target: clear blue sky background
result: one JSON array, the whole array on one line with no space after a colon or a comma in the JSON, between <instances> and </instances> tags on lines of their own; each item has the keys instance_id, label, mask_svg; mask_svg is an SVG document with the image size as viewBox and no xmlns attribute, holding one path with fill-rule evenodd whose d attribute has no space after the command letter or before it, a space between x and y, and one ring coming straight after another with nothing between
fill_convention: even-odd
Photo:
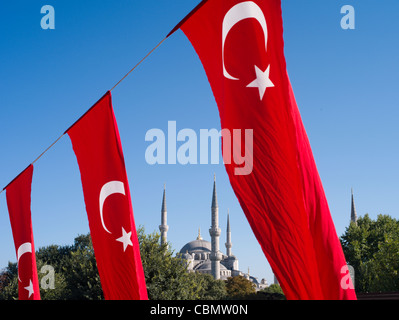
<instances>
[{"instance_id":1,"label":"clear blue sky background","mask_svg":"<svg viewBox=\"0 0 399 320\"><path fill-rule=\"evenodd\" d=\"M399 2L395 0L301 1L283 0L284 37L288 71L324 186L338 235L344 232L350 217L350 189L354 189L358 215L369 213L375 219L380 212L399 218L398 122L399 26ZM152 48L197 4L199 0L114 1L38 0L1 1L0 99L0 186L4 187L60 135ZM144 138L148 129L159 128L166 132L168 119L177 121L177 129L220 129L217 107L200 61L182 32L178 31L120 85L113 92L113 103L120 131L131 189L136 224L145 226L147 232L158 231L163 185L167 184L168 238L176 252L187 242L196 238L199 226L205 239L209 239L210 214L213 174L216 174L222 236L220 243L224 252L226 213L230 208L233 246L232 251L239 259L241 269L272 283L273 275L232 191L223 165L147 165L144 156L148 144ZM32 216L36 248L52 244L71 245L76 235L89 232L77 164L69 140L67 135L35 165L32 190ZM4 193L0 197L0 268L5 267L8 261L16 261L12 235ZM340 8L346 4L353 5L356 11L356 30L342 30ZM40 8L47 3L55 7L55 30L42 30Z\"/></svg>"}]
</instances>

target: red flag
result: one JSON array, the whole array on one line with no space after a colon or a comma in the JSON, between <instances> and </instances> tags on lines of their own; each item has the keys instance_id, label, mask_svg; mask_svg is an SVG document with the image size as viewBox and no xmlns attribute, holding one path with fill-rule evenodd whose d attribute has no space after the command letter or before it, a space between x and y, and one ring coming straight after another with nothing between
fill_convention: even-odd
<instances>
[{"instance_id":1,"label":"red flag","mask_svg":"<svg viewBox=\"0 0 399 320\"><path fill-rule=\"evenodd\" d=\"M356 299L354 290L347 286L341 287L341 268L347 264L335 229L310 147L287 75L284 51L281 0L256 0L252 1L232 0L208 0L200 3L171 33L180 28L191 42L202 62L219 108L222 129L233 130L241 129L241 139L232 134L233 142L222 135L223 155L230 182L248 220L280 284L288 299ZM237 161L244 151L247 164ZM253 134L253 142L244 138L246 132ZM226 146L232 143L232 151L228 153ZM245 148L241 152L241 145L246 143Z\"/></svg>"},{"instance_id":2,"label":"red flag","mask_svg":"<svg viewBox=\"0 0 399 320\"><path fill-rule=\"evenodd\" d=\"M105 299L110 300L144 300L148 299L138 240L134 220L129 187L118 129L111 102L111 93L107 92L97 103L70 128L66 132L70 137L80 170L84 196L94 250Z\"/></svg>"},{"instance_id":3,"label":"red flag","mask_svg":"<svg viewBox=\"0 0 399 320\"><path fill-rule=\"evenodd\" d=\"M31 165L26 169L6 187L6 197L16 252L18 265L18 292L19 300L40 300L40 293L37 269L34 244L31 215L31 188L33 172L33 166Z\"/></svg>"}]
</instances>

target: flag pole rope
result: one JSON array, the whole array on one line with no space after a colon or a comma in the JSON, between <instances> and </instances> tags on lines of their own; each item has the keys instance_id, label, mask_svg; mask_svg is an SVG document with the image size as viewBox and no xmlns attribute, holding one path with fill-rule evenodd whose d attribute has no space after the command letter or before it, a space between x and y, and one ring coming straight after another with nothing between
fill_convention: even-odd
<instances>
[{"instance_id":1,"label":"flag pole rope","mask_svg":"<svg viewBox=\"0 0 399 320\"><path fill-rule=\"evenodd\" d=\"M109 91L111 91L117 87L123 80L129 76L131 72L132 72L142 63L169 37L169 35L164 38L150 51L131 69L130 69L128 73L126 73L124 77L119 80ZM52 148L56 143L60 141L62 137L67 133L65 132L60 136L35 159L30 165L34 164ZM1 190L0 189L0 194L4 192L6 188L9 184L6 184L8 185Z\"/></svg>"},{"instance_id":2,"label":"flag pole rope","mask_svg":"<svg viewBox=\"0 0 399 320\"><path fill-rule=\"evenodd\" d=\"M129 76L129 74L133 71L143 62L161 45L168 37L167 35L166 37L161 40L152 50L148 52L146 56L141 59L128 73L113 86L110 90L111 91L117 87L125 78Z\"/></svg>"},{"instance_id":3,"label":"flag pole rope","mask_svg":"<svg viewBox=\"0 0 399 320\"><path fill-rule=\"evenodd\" d=\"M66 134L64 133L56 140L44 151L30 164L32 165L36 162L49 150Z\"/></svg>"}]
</instances>

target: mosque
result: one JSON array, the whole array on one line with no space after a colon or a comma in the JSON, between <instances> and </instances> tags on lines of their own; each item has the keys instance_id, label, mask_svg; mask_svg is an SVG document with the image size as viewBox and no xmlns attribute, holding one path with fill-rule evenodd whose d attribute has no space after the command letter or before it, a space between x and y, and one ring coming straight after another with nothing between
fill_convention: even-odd
<instances>
[{"instance_id":1,"label":"mosque","mask_svg":"<svg viewBox=\"0 0 399 320\"><path fill-rule=\"evenodd\" d=\"M216 279L226 280L227 278L241 275L255 284L257 290L265 289L268 286L265 278L259 282L257 278L247 273L240 271L238 258L232 254L231 230L230 226L229 213L227 217L226 238L225 248L226 246L226 252L225 254L220 251L219 240L221 233L219 226L219 217L217 197L216 186L216 180L214 179L212 199L211 210L211 225L209 232L211 238L211 242L204 240L199 232L196 239L185 244L182 248L179 253L182 258L186 260L188 271L193 272L206 273L210 274ZM161 224L159 228L161 235L161 243L167 243L167 233L168 229L167 220L166 191L164 187L161 211Z\"/></svg>"},{"instance_id":2,"label":"mosque","mask_svg":"<svg viewBox=\"0 0 399 320\"><path fill-rule=\"evenodd\" d=\"M257 291L269 287L265 278L259 282L257 278L247 273L240 271L238 258L232 254L231 230L230 225L229 214L227 215L226 238L226 255L220 251L219 240L221 233L219 226L219 217L217 196L216 187L216 180L214 179L212 199L211 210L211 225L209 232L211 238L211 242L204 240L201 235L199 230L198 235L196 239L185 244L179 252L180 256L186 261L188 271L193 272L206 273L210 274L216 279L220 279L225 280L230 277L241 275L255 284ZM164 187L161 211L161 224L159 227L161 234L161 243L167 243L167 233L168 229L167 220L166 191ZM351 192L351 215L350 222L357 224L357 216L354 199L353 190ZM274 278L274 283L278 284L277 278Z\"/></svg>"}]
</instances>

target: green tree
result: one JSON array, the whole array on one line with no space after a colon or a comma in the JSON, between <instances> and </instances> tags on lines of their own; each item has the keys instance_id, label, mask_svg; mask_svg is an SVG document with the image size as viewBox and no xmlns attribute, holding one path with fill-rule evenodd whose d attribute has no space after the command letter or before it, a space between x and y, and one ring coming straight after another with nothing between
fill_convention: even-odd
<instances>
[{"instance_id":1,"label":"green tree","mask_svg":"<svg viewBox=\"0 0 399 320\"><path fill-rule=\"evenodd\" d=\"M157 233L146 235L143 227L138 229L138 237L140 245L140 250L147 287L149 299L160 300L183 300L196 299L200 298L201 288L197 285L195 276L191 276L187 271L187 267L185 261L178 257L174 257L169 245L160 245L160 235Z\"/></svg>"},{"instance_id":2,"label":"green tree","mask_svg":"<svg viewBox=\"0 0 399 320\"><path fill-rule=\"evenodd\" d=\"M14 300L18 298L18 294L17 287L18 289L17 274L17 267L16 263L13 263L9 262L7 267L2 271L1 276L1 285L2 287L0 291L0 300Z\"/></svg>"},{"instance_id":3,"label":"green tree","mask_svg":"<svg viewBox=\"0 0 399 320\"><path fill-rule=\"evenodd\" d=\"M100 280L90 234L86 235L81 235L76 238L74 244L71 248L68 259L65 260L62 265L62 271L67 283L66 289L68 293L68 299L77 300L100 300L104 299Z\"/></svg>"},{"instance_id":4,"label":"green tree","mask_svg":"<svg viewBox=\"0 0 399 320\"><path fill-rule=\"evenodd\" d=\"M221 300L226 298L227 294L225 281L221 280L215 280L212 275L208 274L204 274L196 272L193 272L188 275L193 279L196 289L196 294L191 298L201 300Z\"/></svg>"},{"instance_id":5,"label":"green tree","mask_svg":"<svg viewBox=\"0 0 399 320\"><path fill-rule=\"evenodd\" d=\"M72 299L76 300L85 299L102 299L102 292L92 246L90 234L77 236L73 246L62 246L52 245L38 249L36 255L41 300L59 300ZM2 274L5 278L7 282L7 286L0 293L0 299L18 299L18 278L17 264L10 262L8 266ZM50 266L54 271L54 289L44 289L40 284L48 274L41 272L43 266Z\"/></svg>"},{"instance_id":6,"label":"green tree","mask_svg":"<svg viewBox=\"0 0 399 320\"><path fill-rule=\"evenodd\" d=\"M46 289L41 285L43 281L48 285L52 284L44 277L50 276L48 272L44 271L46 266L50 265L39 259L37 259L38 275L39 278L40 294L42 300L63 300L67 299L70 295L68 291L67 284L65 277L63 272L58 271L54 270L54 288L50 288ZM44 270L43 274L41 271Z\"/></svg>"},{"instance_id":7,"label":"green tree","mask_svg":"<svg viewBox=\"0 0 399 320\"><path fill-rule=\"evenodd\" d=\"M170 300L222 299L227 295L224 281L213 279L211 275L188 272L186 262L178 256L173 256L173 252L168 245L160 245L160 235L156 233L146 235L143 228L139 228L138 233L141 257L146 281L149 299ZM54 289L40 289L42 300L96 300L104 298L99 277L90 234L77 236L73 245L67 246L52 245L40 248L36 253L39 280L39 284L48 278L48 274L39 272L45 266L50 266L54 272ZM18 299L17 263L10 263L0 275L0 299Z\"/></svg>"},{"instance_id":8,"label":"green tree","mask_svg":"<svg viewBox=\"0 0 399 320\"><path fill-rule=\"evenodd\" d=\"M355 269L355 288L357 292L378 292L399 291L399 221L387 215L378 215L377 220L372 220L367 213L365 216L358 219L356 224L352 222L340 239L347 262Z\"/></svg>"},{"instance_id":9,"label":"green tree","mask_svg":"<svg viewBox=\"0 0 399 320\"><path fill-rule=\"evenodd\" d=\"M284 300L286 299L282 289L281 289L280 285L276 284L271 284L271 285L257 292L257 297L258 295L259 299L270 300Z\"/></svg>"},{"instance_id":10,"label":"green tree","mask_svg":"<svg viewBox=\"0 0 399 320\"><path fill-rule=\"evenodd\" d=\"M262 291L268 293L275 293L284 295L282 288L281 289L280 285L276 284L272 284L266 288L261 290Z\"/></svg>"},{"instance_id":11,"label":"green tree","mask_svg":"<svg viewBox=\"0 0 399 320\"><path fill-rule=\"evenodd\" d=\"M103 299L103 295L91 240L90 234L76 236L74 240L74 244L70 246L61 246L53 245L41 248L37 251L38 269L40 270L39 265L48 265L54 268L55 274L55 288L46 290L41 288L41 296L42 300L49 299L86 300L96 300ZM39 272L39 282L42 277Z\"/></svg>"},{"instance_id":12,"label":"green tree","mask_svg":"<svg viewBox=\"0 0 399 320\"><path fill-rule=\"evenodd\" d=\"M1 270L3 271L0 271L0 292L2 292L5 288L6 287L7 287L9 283L7 274L6 274L5 270Z\"/></svg>"},{"instance_id":13,"label":"green tree","mask_svg":"<svg viewBox=\"0 0 399 320\"><path fill-rule=\"evenodd\" d=\"M254 283L242 276L233 276L235 277L231 277L226 280L226 290L229 297L229 298L236 299L240 299L252 294L255 294L256 292Z\"/></svg>"}]
</instances>

